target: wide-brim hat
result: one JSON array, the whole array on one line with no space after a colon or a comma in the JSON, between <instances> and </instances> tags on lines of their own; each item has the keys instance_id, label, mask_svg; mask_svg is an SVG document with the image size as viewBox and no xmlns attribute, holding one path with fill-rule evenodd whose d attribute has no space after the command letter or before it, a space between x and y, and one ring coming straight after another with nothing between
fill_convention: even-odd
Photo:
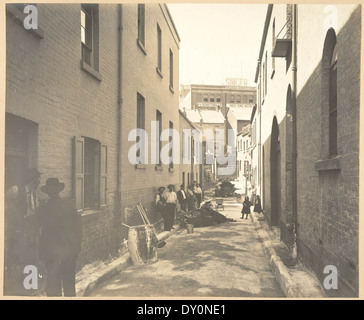
<instances>
[{"instance_id":1,"label":"wide-brim hat","mask_svg":"<svg viewBox=\"0 0 364 320\"><path fill-rule=\"evenodd\" d=\"M46 184L40 188L42 192L46 193L47 194L57 194L61 192L65 187L65 185L64 183L60 183L58 178L49 178L46 180Z\"/></svg>"},{"instance_id":2,"label":"wide-brim hat","mask_svg":"<svg viewBox=\"0 0 364 320\"><path fill-rule=\"evenodd\" d=\"M36 178L38 178L40 177L42 173L40 172L35 168L32 168L28 170L27 171L25 174L24 178L24 182L27 183L31 181Z\"/></svg>"},{"instance_id":3,"label":"wide-brim hat","mask_svg":"<svg viewBox=\"0 0 364 320\"><path fill-rule=\"evenodd\" d=\"M168 188L172 187L170 188L174 188L174 185L173 184L169 184L168 187Z\"/></svg>"},{"instance_id":4,"label":"wide-brim hat","mask_svg":"<svg viewBox=\"0 0 364 320\"><path fill-rule=\"evenodd\" d=\"M166 187L162 187L162 186L158 188L157 191L163 190L164 192L165 188Z\"/></svg>"}]
</instances>

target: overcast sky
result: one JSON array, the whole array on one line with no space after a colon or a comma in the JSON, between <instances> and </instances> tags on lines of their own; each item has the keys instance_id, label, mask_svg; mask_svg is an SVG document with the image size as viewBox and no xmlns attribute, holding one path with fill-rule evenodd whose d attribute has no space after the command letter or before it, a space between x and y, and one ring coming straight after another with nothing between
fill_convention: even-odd
<instances>
[{"instance_id":1,"label":"overcast sky","mask_svg":"<svg viewBox=\"0 0 364 320\"><path fill-rule=\"evenodd\" d=\"M180 84L213 84L217 85L226 84L225 78L244 78L248 80L248 85L254 86L254 80L267 6L266 4L257 5L239 4L170 4L168 6L181 39L179 56L180 60Z\"/></svg>"}]
</instances>

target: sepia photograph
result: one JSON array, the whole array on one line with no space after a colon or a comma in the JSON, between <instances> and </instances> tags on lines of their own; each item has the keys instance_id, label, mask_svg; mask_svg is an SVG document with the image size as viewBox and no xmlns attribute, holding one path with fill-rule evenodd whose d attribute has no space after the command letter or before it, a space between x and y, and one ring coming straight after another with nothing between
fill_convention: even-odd
<instances>
[{"instance_id":1,"label":"sepia photograph","mask_svg":"<svg viewBox=\"0 0 364 320\"><path fill-rule=\"evenodd\" d=\"M104 299L140 299L137 315L225 314L225 304L184 305L177 310L149 305L143 299L308 299L359 298L359 150L361 47L361 4L258 3L124 3L107 1L98 3L22 3L8 2L4 4L4 97L1 111L4 127L4 188L2 297L19 299Z\"/></svg>"}]
</instances>

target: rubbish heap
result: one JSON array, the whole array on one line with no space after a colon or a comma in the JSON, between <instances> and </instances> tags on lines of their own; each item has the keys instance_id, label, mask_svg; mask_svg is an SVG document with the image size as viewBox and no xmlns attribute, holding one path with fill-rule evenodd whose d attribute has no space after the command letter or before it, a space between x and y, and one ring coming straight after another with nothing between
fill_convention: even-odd
<instances>
[{"instance_id":1,"label":"rubbish heap","mask_svg":"<svg viewBox=\"0 0 364 320\"><path fill-rule=\"evenodd\" d=\"M211 202L207 202L203 204L202 203L201 208L189 212L181 211L177 213L176 219L179 223L182 228L186 228L186 224L192 224L195 228L201 227L212 226L223 223L229 222L233 222L236 220L228 218L221 214L217 211L212 208Z\"/></svg>"},{"instance_id":2,"label":"rubbish heap","mask_svg":"<svg viewBox=\"0 0 364 320\"><path fill-rule=\"evenodd\" d=\"M215 196L218 197L231 197L235 195L235 193L234 195L236 189L234 185L230 182L229 181L225 181L223 182L218 184L218 185L215 190Z\"/></svg>"}]
</instances>

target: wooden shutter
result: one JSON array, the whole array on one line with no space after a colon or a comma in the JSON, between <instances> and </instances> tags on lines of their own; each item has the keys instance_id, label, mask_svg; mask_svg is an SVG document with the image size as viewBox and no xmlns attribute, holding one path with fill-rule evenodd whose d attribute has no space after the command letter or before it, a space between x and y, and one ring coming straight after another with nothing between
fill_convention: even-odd
<instances>
[{"instance_id":1,"label":"wooden shutter","mask_svg":"<svg viewBox=\"0 0 364 320\"><path fill-rule=\"evenodd\" d=\"M108 205L107 204L107 146L102 144L101 143L100 156L100 207Z\"/></svg>"},{"instance_id":2,"label":"wooden shutter","mask_svg":"<svg viewBox=\"0 0 364 320\"><path fill-rule=\"evenodd\" d=\"M76 203L76 207L78 211L83 211L84 205L84 137L75 136L73 143L73 188L74 196Z\"/></svg>"}]
</instances>

